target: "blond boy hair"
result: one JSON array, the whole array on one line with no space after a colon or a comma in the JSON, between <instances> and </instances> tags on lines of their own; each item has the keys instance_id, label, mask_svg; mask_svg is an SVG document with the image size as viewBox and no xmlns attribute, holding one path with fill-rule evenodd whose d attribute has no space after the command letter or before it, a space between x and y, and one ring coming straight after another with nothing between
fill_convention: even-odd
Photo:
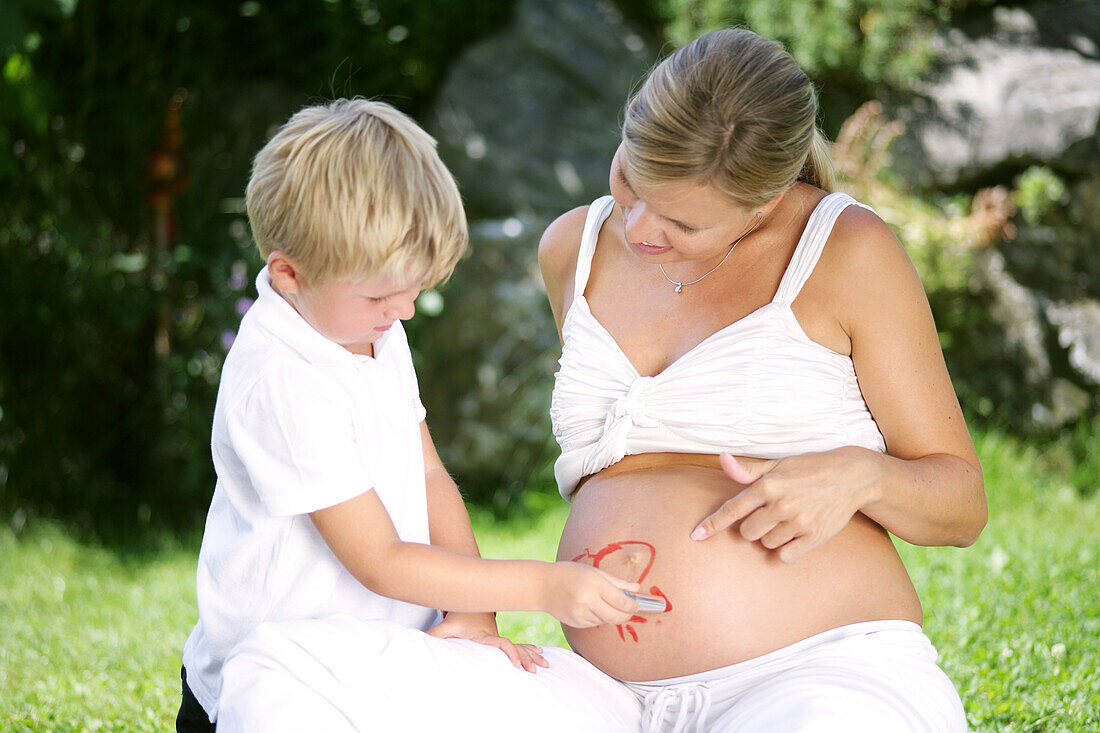
<instances>
[{"instance_id":1,"label":"blond boy hair","mask_svg":"<svg viewBox=\"0 0 1100 733\"><path fill-rule=\"evenodd\" d=\"M329 282L395 275L413 277L422 274L424 288L447 280L468 243L467 224L456 182L437 154L435 140L409 117L385 102L361 99L340 99L327 104L307 107L295 113L257 154L246 191L246 207L256 246L265 261L273 251L281 251L296 261L310 285L319 286Z\"/></svg>"}]
</instances>

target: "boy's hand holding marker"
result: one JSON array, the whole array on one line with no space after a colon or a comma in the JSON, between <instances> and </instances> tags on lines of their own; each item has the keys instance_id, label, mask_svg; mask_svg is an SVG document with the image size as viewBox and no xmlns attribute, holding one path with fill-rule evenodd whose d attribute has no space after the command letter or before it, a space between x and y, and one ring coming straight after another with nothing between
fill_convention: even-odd
<instances>
[{"instance_id":1,"label":"boy's hand holding marker","mask_svg":"<svg viewBox=\"0 0 1100 733\"><path fill-rule=\"evenodd\" d=\"M542 609L559 619L565 625L577 628L624 623L638 610L638 604L623 591L638 591L638 583L622 580L594 567L573 562L556 562L550 566L545 598L542 603Z\"/></svg>"}]
</instances>

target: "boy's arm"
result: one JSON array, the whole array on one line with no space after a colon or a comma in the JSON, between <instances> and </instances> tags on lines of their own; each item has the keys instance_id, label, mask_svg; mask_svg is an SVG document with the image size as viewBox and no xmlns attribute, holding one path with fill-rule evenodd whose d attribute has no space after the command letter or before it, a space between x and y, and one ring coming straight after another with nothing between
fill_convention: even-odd
<instances>
[{"instance_id":1,"label":"boy's arm","mask_svg":"<svg viewBox=\"0 0 1100 733\"><path fill-rule=\"evenodd\" d=\"M431 544L475 557L481 557L464 501L454 481L444 467L438 455L426 423L422 421L420 425L423 448L430 538Z\"/></svg>"},{"instance_id":2,"label":"boy's arm","mask_svg":"<svg viewBox=\"0 0 1100 733\"><path fill-rule=\"evenodd\" d=\"M349 500L311 513L311 519L335 555L363 585L381 595L424 606L463 612L481 612L494 610L547 611L569 626L580 627L624 623L637 609L637 604L621 591L638 591L638 584L624 581L594 568L576 563L521 560L484 560L441 547L401 541L381 500L373 489Z\"/></svg>"},{"instance_id":3,"label":"boy's arm","mask_svg":"<svg viewBox=\"0 0 1100 733\"><path fill-rule=\"evenodd\" d=\"M465 504L456 484L444 467L432 439L425 420L420 423L425 471L429 528L431 544L475 557L481 557ZM499 632L494 614L489 612L477 613L460 613L448 612L448 616L439 632L445 635L460 635L468 638L482 635L496 637Z\"/></svg>"},{"instance_id":4,"label":"boy's arm","mask_svg":"<svg viewBox=\"0 0 1100 733\"><path fill-rule=\"evenodd\" d=\"M346 393L330 376L307 364L292 363L273 366L245 389L224 417L223 449L234 451L245 467L262 506L272 517L308 514L335 555L358 580L376 593L420 605L454 611L543 610L576 627L625 621L637 605L617 588L637 589L595 569L574 563L549 563L530 561L488 561L439 546L402 542L381 500L374 490L356 438ZM453 519L450 530L430 528L444 533L443 540L477 552L467 521L465 531L453 532Z\"/></svg>"},{"instance_id":5,"label":"boy's arm","mask_svg":"<svg viewBox=\"0 0 1100 733\"><path fill-rule=\"evenodd\" d=\"M476 557L480 555L466 506L456 484L446 470L434 446L425 420L420 425L424 459L430 539L431 544ZM540 647L513 644L511 640L500 636L495 614L490 612L463 613L459 612L447 612L443 621L427 633L443 638L464 638L497 648L504 653L515 666L531 672L548 665Z\"/></svg>"}]
</instances>

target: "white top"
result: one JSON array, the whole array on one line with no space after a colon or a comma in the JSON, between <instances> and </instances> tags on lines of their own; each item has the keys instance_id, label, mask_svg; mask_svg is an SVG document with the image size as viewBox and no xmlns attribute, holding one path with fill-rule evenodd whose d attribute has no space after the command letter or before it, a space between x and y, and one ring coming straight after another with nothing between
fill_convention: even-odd
<instances>
[{"instance_id":1,"label":"white top","mask_svg":"<svg viewBox=\"0 0 1100 733\"><path fill-rule=\"evenodd\" d=\"M438 611L382 597L365 588L344 568L317 531L307 513L346 501L373 488L384 504L402 540L429 543L423 451L419 424L425 416L406 338L399 321L374 344L375 358L353 354L319 334L272 288L266 267L257 278L258 299L245 316L223 367L212 426L212 451L217 480L200 551L197 573L199 620L185 645L183 658L189 686L212 720L217 715L222 665L232 648L262 621L318 618L340 613L364 619L385 619L425 631L438 621Z\"/></svg>"},{"instance_id":2,"label":"white top","mask_svg":"<svg viewBox=\"0 0 1100 733\"><path fill-rule=\"evenodd\" d=\"M852 360L809 339L790 307L812 272L840 212L856 201L844 193L826 195L811 215L773 300L745 317L715 332L654 377L640 375L609 333L592 314L584 295L600 230L615 202L609 195L590 205L579 251L573 301L563 322L563 351L552 397L551 420L562 454L554 465L560 493L568 500L580 480L613 464L629 454L668 452L715 454L722 452L751 457L773 458L852 445L885 451L884 440L862 397Z\"/></svg>"}]
</instances>

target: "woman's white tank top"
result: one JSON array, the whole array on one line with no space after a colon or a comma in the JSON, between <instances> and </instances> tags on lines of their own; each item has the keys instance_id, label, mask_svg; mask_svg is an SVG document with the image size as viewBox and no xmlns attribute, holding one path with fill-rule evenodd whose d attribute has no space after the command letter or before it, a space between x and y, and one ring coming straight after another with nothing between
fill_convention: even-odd
<instances>
[{"instance_id":1,"label":"woman's white tank top","mask_svg":"<svg viewBox=\"0 0 1100 733\"><path fill-rule=\"evenodd\" d=\"M600 229L615 204L610 195L596 200L589 208L577 262L574 297L563 324L563 351L552 397L551 414L553 431L563 452L554 465L560 493L568 500L581 479L617 462L626 455L656 452L721 453L760 458L776 458L852 445L885 451L884 440L862 396L851 358L833 351L808 338L790 307L812 272L840 213L851 204L863 205L841 192L823 198L811 215L775 295L768 304L712 334L657 375L641 376L590 310L584 295Z\"/></svg>"}]
</instances>

